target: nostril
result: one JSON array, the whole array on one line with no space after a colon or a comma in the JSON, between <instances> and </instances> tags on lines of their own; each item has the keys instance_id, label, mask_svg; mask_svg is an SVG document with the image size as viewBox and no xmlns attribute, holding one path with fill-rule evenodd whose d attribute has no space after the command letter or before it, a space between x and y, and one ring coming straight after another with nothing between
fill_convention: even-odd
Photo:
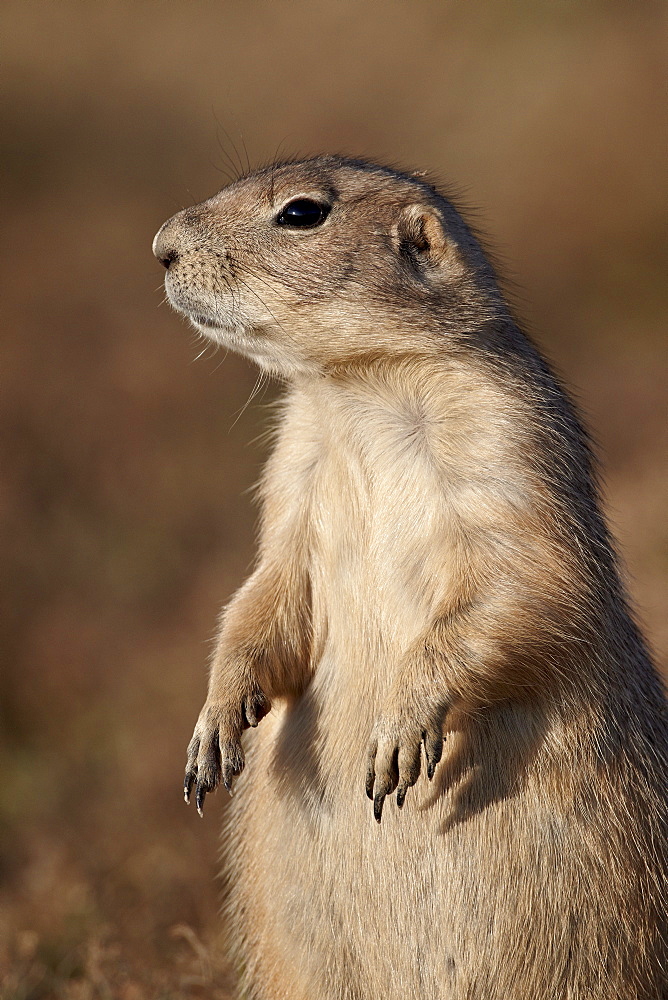
<instances>
[{"instance_id":1,"label":"nostril","mask_svg":"<svg viewBox=\"0 0 668 1000\"><path fill-rule=\"evenodd\" d=\"M183 228L177 215L165 223L158 231L154 238L152 245L152 251L157 260L168 270L172 264L180 259L181 252L184 248L183 237Z\"/></svg>"},{"instance_id":2,"label":"nostril","mask_svg":"<svg viewBox=\"0 0 668 1000\"><path fill-rule=\"evenodd\" d=\"M169 269L170 265L177 259L178 255L175 251L170 251L158 256L160 263L167 269Z\"/></svg>"}]
</instances>

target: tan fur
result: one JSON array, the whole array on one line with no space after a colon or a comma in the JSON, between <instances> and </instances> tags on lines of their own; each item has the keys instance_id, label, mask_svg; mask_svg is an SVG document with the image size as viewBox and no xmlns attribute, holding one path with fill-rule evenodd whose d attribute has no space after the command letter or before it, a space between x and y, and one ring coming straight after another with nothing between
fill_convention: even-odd
<instances>
[{"instance_id":1,"label":"tan fur","mask_svg":"<svg viewBox=\"0 0 668 1000\"><path fill-rule=\"evenodd\" d=\"M424 181L361 162L322 157L260 170L164 224L154 250L169 268L165 285L171 302L209 336L250 356L288 384L264 483L258 567L224 611L208 696L189 748L186 790L194 784L200 809L206 792L239 776L224 835L231 949L238 964L242 995L259 1000L665 1000L667 966L668 736L664 695L629 611L598 501L587 440L558 381L514 323L477 241L450 203ZM327 220L312 229L288 229L275 222L281 208L297 197L331 205Z\"/></svg>"}]
</instances>

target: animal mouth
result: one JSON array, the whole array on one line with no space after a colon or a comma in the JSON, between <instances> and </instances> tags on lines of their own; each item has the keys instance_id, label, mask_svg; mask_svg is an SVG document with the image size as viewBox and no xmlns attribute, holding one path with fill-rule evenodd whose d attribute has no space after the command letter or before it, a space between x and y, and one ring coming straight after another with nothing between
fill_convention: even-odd
<instances>
[{"instance_id":1,"label":"animal mouth","mask_svg":"<svg viewBox=\"0 0 668 1000\"><path fill-rule=\"evenodd\" d=\"M219 330L223 328L221 324L213 322L210 318L200 314L191 314L190 315L191 320L199 326L205 327L208 329Z\"/></svg>"},{"instance_id":2,"label":"animal mouth","mask_svg":"<svg viewBox=\"0 0 668 1000\"><path fill-rule=\"evenodd\" d=\"M225 324L221 322L221 317L213 317L202 310L204 303L190 300L190 295L183 293L183 289L179 286L174 287L167 274L165 285L168 301L175 310L183 315L197 326L211 331L223 329Z\"/></svg>"}]
</instances>

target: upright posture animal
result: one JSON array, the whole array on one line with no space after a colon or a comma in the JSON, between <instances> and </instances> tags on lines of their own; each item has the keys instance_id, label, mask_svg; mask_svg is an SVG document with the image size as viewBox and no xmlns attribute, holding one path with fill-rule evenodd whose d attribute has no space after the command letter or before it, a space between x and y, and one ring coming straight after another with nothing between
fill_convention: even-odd
<instances>
[{"instance_id":1,"label":"upright posture animal","mask_svg":"<svg viewBox=\"0 0 668 1000\"><path fill-rule=\"evenodd\" d=\"M219 781L237 793L227 813L225 842L231 938L244 996L259 1000L655 1000L667 997L668 727L664 695L630 611L600 508L588 441L556 376L515 324L480 245L453 206L425 181L364 162L325 156L261 169L166 222L154 240L171 303L211 339L244 353L287 384L275 446L264 475L258 566L224 611L207 696L188 750L186 800L194 786L198 810Z\"/></svg>"}]
</instances>

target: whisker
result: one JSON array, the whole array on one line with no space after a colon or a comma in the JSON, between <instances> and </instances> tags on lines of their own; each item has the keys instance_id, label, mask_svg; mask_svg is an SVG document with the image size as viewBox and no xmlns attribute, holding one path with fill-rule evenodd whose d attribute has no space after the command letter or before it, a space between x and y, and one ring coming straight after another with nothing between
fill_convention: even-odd
<instances>
[{"instance_id":1,"label":"whisker","mask_svg":"<svg viewBox=\"0 0 668 1000\"><path fill-rule=\"evenodd\" d=\"M223 167L219 164L215 163L213 159L210 156L208 159L209 164L226 179L229 184L233 183L237 179L231 174L230 170Z\"/></svg>"},{"instance_id":2,"label":"whisker","mask_svg":"<svg viewBox=\"0 0 668 1000\"><path fill-rule=\"evenodd\" d=\"M280 295L279 291L266 278L267 273L273 277L273 273L262 268L262 274L245 263L231 256L239 252L251 252L243 250L245 248L235 248L227 253L231 263L232 263L242 271L266 285L267 288L279 297L283 301L290 302L285 296ZM345 301L344 297L341 293L331 289L329 293L341 301ZM370 318L372 314L363 301L355 303L360 306Z\"/></svg>"},{"instance_id":3,"label":"whisker","mask_svg":"<svg viewBox=\"0 0 668 1000\"><path fill-rule=\"evenodd\" d=\"M234 149L234 144L231 140L229 135L221 123L217 115L214 107L212 106L211 110L216 122L216 138L222 154L224 156L231 174L231 181L232 183L239 179L243 171L239 169L238 165L233 159L229 152L225 148L220 136L221 130Z\"/></svg>"},{"instance_id":4,"label":"whisker","mask_svg":"<svg viewBox=\"0 0 668 1000\"><path fill-rule=\"evenodd\" d=\"M196 362L205 355L211 346L215 347L214 348L214 355L216 351L216 345L212 340L207 344L206 344L199 354L197 354L195 358L191 360L190 364L194 364Z\"/></svg>"},{"instance_id":5,"label":"whisker","mask_svg":"<svg viewBox=\"0 0 668 1000\"><path fill-rule=\"evenodd\" d=\"M264 373L261 369L249 396L245 403L240 409L236 415L234 420L229 429L231 431L236 425L239 420L250 404L260 391L265 388L268 380L265 372Z\"/></svg>"},{"instance_id":6,"label":"whisker","mask_svg":"<svg viewBox=\"0 0 668 1000\"><path fill-rule=\"evenodd\" d=\"M232 162L237 172L237 179L239 179L244 173L243 161L235 143L230 134L216 117L218 127L224 134L229 143L230 144L235 155L235 160L232 160L232 156L229 156L230 161Z\"/></svg>"},{"instance_id":7,"label":"whisker","mask_svg":"<svg viewBox=\"0 0 668 1000\"><path fill-rule=\"evenodd\" d=\"M225 346L225 351L223 356L219 363L216 366L211 373L212 375L216 373L223 364L224 364L228 357L230 348L227 346Z\"/></svg>"},{"instance_id":8,"label":"whisker","mask_svg":"<svg viewBox=\"0 0 668 1000\"><path fill-rule=\"evenodd\" d=\"M272 172L275 168L275 167L279 160L280 154L282 148L287 142L290 137L289 135L283 137L280 141L276 149L275 155L272 164Z\"/></svg>"},{"instance_id":9,"label":"whisker","mask_svg":"<svg viewBox=\"0 0 668 1000\"><path fill-rule=\"evenodd\" d=\"M237 117L232 110L230 113L235 122L244 153L246 164L245 174L251 173L251 164L243 133L238 123Z\"/></svg>"},{"instance_id":10,"label":"whisker","mask_svg":"<svg viewBox=\"0 0 668 1000\"><path fill-rule=\"evenodd\" d=\"M243 263L239 261L234 261L235 266L243 273L251 277L255 278L263 284L280 299L285 302L290 301L283 295L281 295L277 288L270 283L263 274Z\"/></svg>"},{"instance_id":11,"label":"whisker","mask_svg":"<svg viewBox=\"0 0 668 1000\"><path fill-rule=\"evenodd\" d=\"M237 278L243 286L257 298L267 311L277 325L287 336L287 332L285 329L260 295L246 282L241 278Z\"/></svg>"}]
</instances>

